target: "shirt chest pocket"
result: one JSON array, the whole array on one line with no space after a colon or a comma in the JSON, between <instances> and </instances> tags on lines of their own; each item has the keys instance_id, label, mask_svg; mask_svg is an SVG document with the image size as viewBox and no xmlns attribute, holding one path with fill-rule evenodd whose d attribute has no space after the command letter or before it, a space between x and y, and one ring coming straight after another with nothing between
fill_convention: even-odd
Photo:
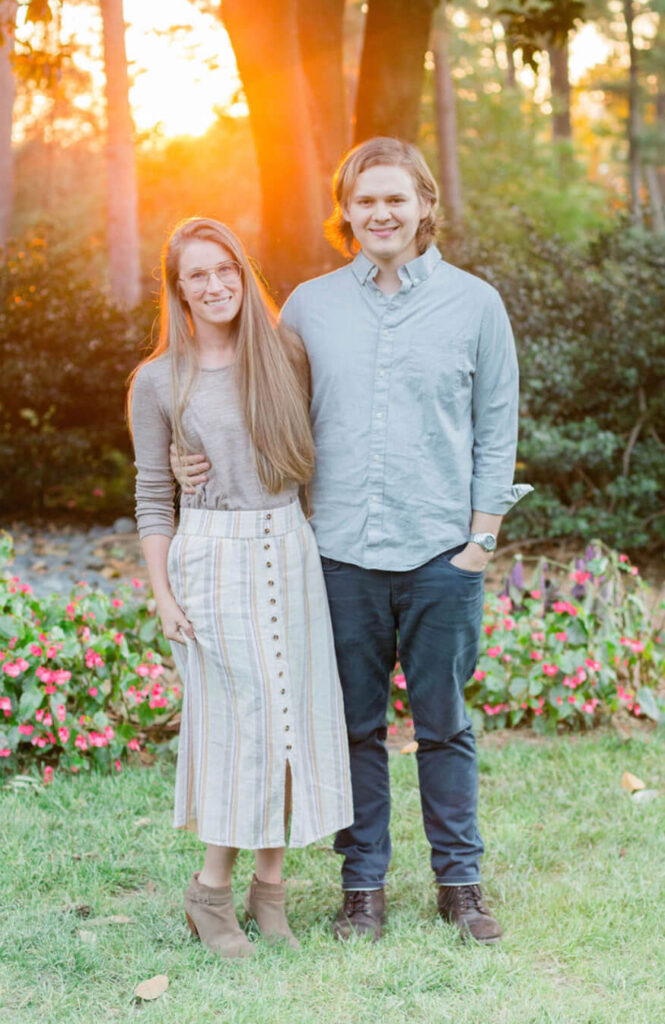
<instances>
[{"instance_id":1,"label":"shirt chest pocket","mask_svg":"<svg viewBox=\"0 0 665 1024\"><path fill-rule=\"evenodd\" d=\"M442 405L456 405L464 394L472 389L473 365L470 353L471 346L467 333L463 330L455 334L424 334L413 338L409 349L407 376L409 388L415 398L423 400L433 400Z\"/></svg>"}]
</instances>

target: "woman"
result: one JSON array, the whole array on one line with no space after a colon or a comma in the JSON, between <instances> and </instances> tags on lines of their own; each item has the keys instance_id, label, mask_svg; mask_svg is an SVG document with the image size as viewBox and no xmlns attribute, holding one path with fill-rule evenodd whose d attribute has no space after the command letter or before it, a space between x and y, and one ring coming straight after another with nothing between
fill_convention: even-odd
<instances>
[{"instance_id":1,"label":"woman","mask_svg":"<svg viewBox=\"0 0 665 1024\"><path fill-rule=\"evenodd\" d=\"M185 685L175 792L175 827L195 828L206 847L203 868L191 878L184 900L190 930L221 956L250 956L254 950L235 918L231 887L232 870L239 847L255 850L255 874L245 900L246 913L269 941L281 940L298 947L284 913L285 886L281 879L287 815L292 804L290 845L300 847L351 823L352 811L345 726L324 587L315 541L298 502L298 488L312 476L314 452L308 415L308 364L300 340L276 322L273 307L254 275L242 246L228 228L214 220L195 218L177 225L163 251L159 343L133 375L129 402L137 469L137 521L160 619ZM169 443L173 435L179 456L205 449L210 465L207 484L181 500L179 529L173 538L173 481L169 464Z\"/></svg>"}]
</instances>

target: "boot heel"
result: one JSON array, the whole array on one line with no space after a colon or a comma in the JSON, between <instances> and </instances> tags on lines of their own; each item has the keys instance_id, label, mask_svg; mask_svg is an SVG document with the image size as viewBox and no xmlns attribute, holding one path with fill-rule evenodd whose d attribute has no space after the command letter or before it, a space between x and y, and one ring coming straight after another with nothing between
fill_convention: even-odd
<instances>
[{"instance_id":1,"label":"boot heel","mask_svg":"<svg viewBox=\"0 0 665 1024\"><path fill-rule=\"evenodd\" d=\"M185 911L186 920L190 930L192 934L195 938L199 938L199 934L197 929L192 919L189 914Z\"/></svg>"}]
</instances>

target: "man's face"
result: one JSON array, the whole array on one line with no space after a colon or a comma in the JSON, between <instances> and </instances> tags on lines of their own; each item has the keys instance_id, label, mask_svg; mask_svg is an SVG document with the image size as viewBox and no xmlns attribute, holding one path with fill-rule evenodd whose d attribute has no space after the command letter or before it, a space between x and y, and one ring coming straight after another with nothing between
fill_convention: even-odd
<instances>
[{"instance_id":1,"label":"man's face","mask_svg":"<svg viewBox=\"0 0 665 1024\"><path fill-rule=\"evenodd\" d=\"M409 171L399 165L378 165L369 168L359 174L347 202L343 207L343 213L350 223L354 236L367 257L380 268L400 266L418 256L416 236L420 222L428 213L428 205L420 200L417 194L414 181Z\"/></svg>"}]
</instances>

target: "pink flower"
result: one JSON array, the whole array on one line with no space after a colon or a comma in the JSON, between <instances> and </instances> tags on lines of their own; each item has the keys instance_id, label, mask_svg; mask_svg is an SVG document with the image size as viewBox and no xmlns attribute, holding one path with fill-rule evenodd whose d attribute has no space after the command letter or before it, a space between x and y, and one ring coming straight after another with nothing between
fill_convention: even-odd
<instances>
[{"instance_id":1,"label":"pink flower","mask_svg":"<svg viewBox=\"0 0 665 1024\"><path fill-rule=\"evenodd\" d=\"M576 704L577 700L576 696L574 694L570 694L568 697L569 704L570 703L574 705Z\"/></svg>"},{"instance_id":2,"label":"pink flower","mask_svg":"<svg viewBox=\"0 0 665 1024\"><path fill-rule=\"evenodd\" d=\"M397 699L394 703L394 707L397 711L401 711L404 710L404 705L402 701Z\"/></svg>"},{"instance_id":3,"label":"pink flower","mask_svg":"<svg viewBox=\"0 0 665 1024\"><path fill-rule=\"evenodd\" d=\"M113 739L115 735L114 730L110 725L107 725L104 730L104 735L107 740Z\"/></svg>"},{"instance_id":4,"label":"pink flower","mask_svg":"<svg viewBox=\"0 0 665 1024\"><path fill-rule=\"evenodd\" d=\"M637 704L635 704L633 708L633 713L637 716L641 715L641 707Z\"/></svg>"},{"instance_id":5,"label":"pink flower","mask_svg":"<svg viewBox=\"0 0 665 1024\"><path fill-rule=\"evenodd\" d=\"M149 671L149 675L151 679L156 679L164 673L164 669L163 665L155 663L150 666ZM406 684L405 686L399 688L405 688Z\"/></svg>"},{"instance_id":6,"label":"pink flower","mask_svg":"<svg viewBox=\"0 0 665 1024\"><path fill-rule=\"evenodd\" d=\"M99 691L97 687L90 687L88 690L88 694L93 697L97 696Z\"/></svg>"},{"instance_id":7,"label":"pink flower","mask_svg":"<svg viewBox=\"0 0 665 1024\"><path fill-rule=\"evenodd\" d=\"M92 495L99 498L104 497L104 493L105 493L103 489L99 487L97 487L92 490Z\"/></svg>"},{"instance_id":8,"label":"pink flower","mask_svg":"<svg viewBox=\"0 0 665 1024\"><path fill-rule=\"evenodd\" d=\"M117 598L111 599L111 603L113 607L118 608L122 607L124 603L121 599Z\"/></svg>"},{"instance_id":9,"label":"pink flower","mask_svg":"<svg viewBox=\"0 0 665 1024\"><path fill-rule=\"evenodd\" d=\"M575 676L578 684L581 684L586 681L587 677L586 671L580 665L577 669Z\"/></svg>"},{"instance_id":10,"label":"pink flower","mask_svg":"<svg viewBox=\"0 0 665 1024\"><path fill-rule=\"evenodd\" d=\"M622 552L619 556L619 562L625 564L629 563L629 559L627 555L623 553Z\"/></svg>"},{"instance_id":11,"label":"pink flower","mask_svg":"<svg viewBox=\"0 0 665 1024\"><path fill-rule=\"evenodd\" d=\"M61 704L57 706L56 710L56 714L59 721L62 722L65 720L66 714L66 710L65 706Z\"/></svg>"},{"instance_id":12,"label":"pink flower","mask_svg":"<svg viewBox=\"0 0 665 1024\"><path fill-rule=\"evenodd\" d=\"M86 666L89 668L102 667L104 666L104 662L99 653L94 650L94 648L88 648L85 657Z\"/></svg>"},{"instance_id":13,"label":"pink flower","mask_svg":"<svg viewBox=\"0 0 665 1024\"><path fill-rule=\"evenodd\" d=\"M475 680L481 682L487 675L486 671L477 668L474 672L473 677Z\"/></svg>"},{"instance_id":14,"label":"pink flower","mask_svg":"<svg viewBox=\"0 0 665 1024\"><path fill-rule=\"evenodd\" d=\"M147 677L149 674L149 666L142 663L137 666L136 670L136 674L142 677Z\"/></svg>"},{"instance_id":15,"label":"pink flower","mask_svg":"<svg viewBox=\"0 0 665 1024\"><path fill-rule=\"evenodd\" d=\"M5 717L10 717L12 708L10 698L6 696L2 696L0 699L0 708L4 713Z\"/></svg>"},{"instance_id":16,"label":"pink flower","mask_svg":"<svg viewBox=\"0 0 665 1024\"><path fill-rule=\"evenodd\" d=\"M144 587L144 582L137 578L132 578L131 582L133 587L136 589L140 589Z\"/></svg>"},{"instance_id":17,"label":"pink flower","mask_svg":"<svg viewBox=\"0 0 665 1024\"><path fill-rule=\"evenodd\" d=\"M534 589L529 592L531 597L536 600L541 599L542 595L542 591L538 589Z\"/></svg>"},{"instance_id":18,"label":"pink flower","mask_svg":"<svg viewBox=\"0 0 665 1024\"><path fill-rule=\"evenodd\" d=\"M35 718L38 722L42 722L43 718L44 718L45 710L41 708L35 712Z\"/></svg>"},{"instance_id":19,"label":"pink flower","mask_svg":"<svg viewBox=\"0 0 665 1024\"><path fill-rule=\"evenodd\" d=\"M114 767L117 773L121 772L122 768L121 763L119 759L114 760Z\"/></svg>"},{"instance_id":20,"label":"pink flower","mask_svg":"<svg viewBox=\"0 0 665 1024\"><path fill-rule=\"evenodd\" d=\"M514 619L511 616L504 618L503 622L504 628L508 631L512 631L515 627L516 624Z\"/></svg>"},{"instance_id":21,"label":"pink flower","mask_svg":"<svg viewBox=\"0 0 665 1024\"><path fill-rule=\"evenodd\" d=\"M502 649L501 645L496 645L496 646L488 648L487 655L492 658L498 657L502 653Z\"/></svg>"},{"instance_id":22,"label":"pink flower","mask_svg":"<svg viewBox=\"0 0 665 1024\"><path fill-rule=\"evenodd\" d=\"M563 704L563 697L559 695L556 699L557 704L559 705Z\"/></svg>"},{"instance_id":23,"label":"pink flower","mask_svg":"<svg viewBox=\"0 0 665 1024\"><path fill-rule=\"evenodd\" d=\"M388 733L391 735L395 735L397 732L397 726L395 725L389 725L388 728Z\"/></svg>"},{"instance_id":24,"label":"pink flower","mask_svg":"<svg viewBox=\"0 0 665 1024\"><path fill-rule=\"evenodd\" d=\"M56 657L58 653L59 647L55 645L48 645L46 652L46 658L52 658Z\"/></svg>"},{"instance_id":25,"label":"pink flower","mask_svg":"<svg viewBox=\"0 0 665 1024\"><path fill-rule=\"evenodd\" d=\"M113 639L115 643L119 646L120 646L124 638L124 634L120 632L117 632L119 633L114 634Z\"/></svg>"},{"instance_id":26,"label":"pink flower","mask_svg":"<svg viewBox=\"0 0 665 1024\"><path fill-rule=\"evenodd\" d=\"M41 657L43 652L42 651L42 647L37 644L32 643L29 648L31 654L35 657Z\"/></svg>"},{"instance_id":27,"label":"pink flower","mask_svg":"<svg viewBox=\"0 0 665 1024\"><path fill-rule=\"evenodd\" d=\"M553 609L556 613L563 614L569 614L574 617L577 616L578 612L576 608L568 601L557 601L553 603Z\"/></svg>"},{"instance_id":28,"label":"pink flower","mask_svg":"<svg viewBox=\"0 0 665 1024\"><path fill-rule=\"evenodd\" d=\"M127 744L128 749L135 751L140 751L140 744L137 738L132 738Z\"/></svg>"},{"instance_id":29,"label":"pink flower","mask_svg":"<svg viewBox=\"0 0 665 1024\"><path fill-rule=\"evenodd\" d=\"M22 594L31 594L33 593L33 589L29 584L25 583L22 583L20 589Z\"/></svg>"},{"instance_id":30,"label":"pink flower","mask_svg":"<svg viewBox=\"0 0 665 1024\"><path fill-rule=\"evenodd\" d=\"M18 726L18 731L20 735L30 736L34 730L34 726L30 724L23 723Z\"/></svg>"},{"instance_id":31,"label":"pink flower","mask_svg":"<svg viewBox=\"0 0 665 1024\"><path fill-rule=\"evenodd\" d=\"M632 566L629 571L631 575L635 576L639 575L639 571L637 566Z\"/></svg>"},{"instance_id":32,"label":"pink flower","mask_svg":"<svg viewBox=\"0 0 665 1024\"><path fill-rule=\"evenodd\" d=\"M642 653L645 649L645 644L641 641L635 640L630 643L630 648L633 653Z\"/></svg>"},{"instance_id":33,"label":"pink flower","mask_svg":"<svg viewBox=\"0 0 665 1024\"><path fill-rule=\"evenodd\" d=\"M5 662L2 667L3 671L10 677L15 678L21 673L21 671L17 664L10 662Z\"/></svg>"},{"instance_id":34,"label":"pink flower","mask_svg":"<svg viewBox=\"0 0 665 1024\"><path fill-rule=\"evenodd\" d=\"M489 624L484 626L484 629L485 633L488 637L492 635L492 634L495 630L497 628L496 625L491 625Z\"/></svg>"},{"instance_id":35,"label":"pink flower","mask_svg":"<svg viewBox=\"0 0 665 1024\"><path fill-rule=\"evenodd\" d=\"M542 660L543 656L542 652L536 651L538 650L532 650L530 653L530 658L533 660L538 661Z\"/></svg>"},{"instance_id":36,"label":"pink flower","mask_svg":"<svg viewBox=\"0 0 665 1024\"><path fill-rule=\"evenodd\" d=\"M594 671L599 671L601 668L601 664L600 662L590 658L587 658L585 662L586 666L590 669Z\"/></svg>"},{"instance_id":37,"label":"pink flower","mask_svg":"<svg viewBox=\"0 0 665 1024\"><path fill-rule=\"evenodd\" d=\"M52 721L52 716L47 712L44 716L43 723L47 728L51 726L52 726L53 722Z\"/></svg>"},{"instance_id":38,"label":"pink flower","mask_svg":"<svg viewBox=\"0 0 665 1024\"><path fill-rule=\"evenodd\" d=\"M84 626L81 630L81 637L82 641L86 643L89 641L91 634L90 628L88 626Z\"/></svg>"},{"instance_id":39,"label":"pink flower","mask_svg":"<svg viewBox=\"0 0 665 1024\"><path fill-rule=\"evenodd\" d=\"M47 695L51 695L57 692L55 686L51 685L45 685L44 689L44 693Z\"/></svg>"},{"instance_id":40,"label":"pink flower","mask_svg":"<svg viewBox=\"0 0 665 1024\"><path fill-rule=\"evenodd\" d=\"M63 685L71 679L71 672L67 670L63 669L58 669L53 671L52 676L52 681L58 685Z\"/></svg>"},{"instance_id":41,"label":"pink flower","mask_svg":"<svg viewBox=\"0 0 665 1024\"><path fill-rule=\"evenodd\" d=\"M50 766L46 766L44 770L43 777L44 786L52 783L53 779L53 768Z\"/></svg>"},{"instance_id":42,"label":"pink flower","mask_svg":"<svg viewBox=\"0 0 665 1024\"><path fill-rule=\"evenodd\" d=\"M9 757L11 754L11 750L7 748L1 748L0 751L0 757Z\"/></svg>"},{"instance_id":43,"label":"pink flower","mask_svg":"<svg viewBox=\"0 0 665 1024\"><path fill-rule=\"evenodd\" d=\"M39 665L36 670L36 676L44 683L50 683L52 678L52 672L44 666Z\"/></svg>"},{"instance_id":44,"label":"pink flower","mask_svg":"<svg viewBox=\"0 0 665 1024\"><path fill-rule=\"evenodd\" d=\"M548 676L554 676L558 673L559 669L558 665L552 664L544 663L542 667L543 673Z\"/></svg>"},{"instance_id":45,"label":"pink flower","mask_svg":"<svg viewBox=\"0 0 665 1024\"><path fill-rule=\"evenodd\" d=\"M70 731L65 727L63 726L58 729L58 736L60 740L63 744L67 743L70 737Z\"/></svg>"},{"instance_id":46,"label":"pink flower","mask_svg":"<svg viewBox=\"0 0 665 1024\"><path fill-rule=\"evenodd\" d=\"M571 578L578 584L583 584L593 577L590 572L581 570L577 570L571 574Z\"/></svg>"},{"instance_id":47,"label":"pink flower","mask_svg":"<svg viewBox=\"0 0 665 1024\"><path fill-rule=\"evenodd\" d=\"M568 637L567 633L564 631L560 632L555 633L555 637L558 641L566 643L565 642L567 641Z\"/></svg>"},{"instance_id":48,"label":"pink flower","mask_svg":"<svg viewBox=\"0 0 665 1024\"><path fill-rule=\"evenodd\" d=\"M76 736L75 742L75 746L79 749L83 751L87 749L87 741L83 733Z\"/></svg>"},{"instance_id":49,"label":"pink flower","mask_svg":"<svg viewBox=\"0 0 665 1024\"><path fill-rule=\"evenodd\" d=\"M541 632L535 632L531 634L532 642L537 643L543 643L545 640L545 634Z\"/></svg>"},{"instance_id":50,"label":"pink flower","mask_svg":"<svg viewBox=\"0 0 665 1024\"><path fill-rule=\"evenodd\" d=\"M505 653L502 660L506 663L510 663L512 661L512 657L509 653Z\"/></svg>"},{"instance_id":51,"label":"pink flower","mask_svg":"<svg viewBox=\"0 0 665 1024\"><path fill-rule=\"evenodd\" d=\"M20 658L16 660L16 664L21 672L26 671L30 666L28 661L24 658Z\"/></svg>"}]
</instances>

